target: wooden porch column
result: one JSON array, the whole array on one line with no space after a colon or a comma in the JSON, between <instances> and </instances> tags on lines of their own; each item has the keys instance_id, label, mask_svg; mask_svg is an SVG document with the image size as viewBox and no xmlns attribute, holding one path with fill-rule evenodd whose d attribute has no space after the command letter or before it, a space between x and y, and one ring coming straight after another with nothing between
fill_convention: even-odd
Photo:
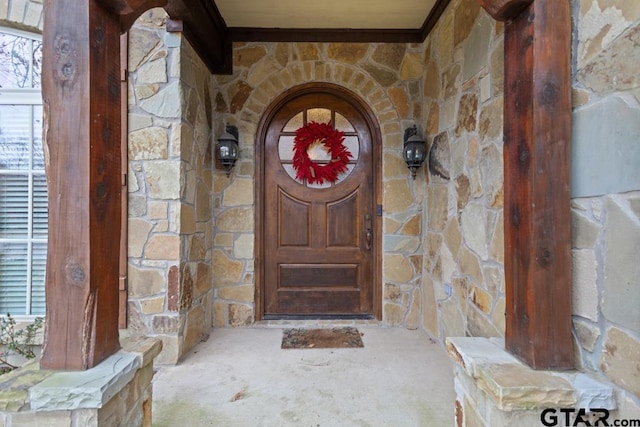
<instances>
[{"instance_id":1,"label":"wooden porch column","mask_svg":"<svg viewBox=\"0 0 640 427\"><path fill-rule=\"evenodd\" d=\"M504 153L506 313L506 349L536 369L573 369L573 348L571 330L571 281L570 152L571 128L571 21L569 0L479 0L480 4L496 19L506 21L505 36Z\"/></svg>"},{"instance_id":2,"label":"wooden porch column","mask_svg":"<svg viewBox=\"0 0 640 427\"><path fill-rule=\"evenodd\" d=\"M96 0L44 0L43 62L44 134L46 150L49 199L49 230L46 281L46 331L41 366L46 369L81 370L91 368L119 349L118 330L118 284L119 236L121 223L120 86L120 29L118 16L101 8Z\"/></svg>"},{"instance_id":3,"label":"wooden porch column","mask_svg":"<svg viewBox=\"0 0 640 427\"><path fill-rule=\"evenodd\" d=\"M128 29L139 15L154 7L164 7L173 18L180 19L185 16L190 30L187 34L204 57L210 69L230 71L231 45L230 40L212 40L202 24L210 18L219 26L224 24L212 11L212 3L203 1L169 0L44 0L43 64L42 83L44 114L44 136L49 198L49 231L46 282L46 325L41 366L46 369L83 370L93 367L119 349L118 324L120 232L121 228L121 178L121 137L120 34ZM215 49L220 45L225 47L222 54Z\"/></svg>"}]
</instances>

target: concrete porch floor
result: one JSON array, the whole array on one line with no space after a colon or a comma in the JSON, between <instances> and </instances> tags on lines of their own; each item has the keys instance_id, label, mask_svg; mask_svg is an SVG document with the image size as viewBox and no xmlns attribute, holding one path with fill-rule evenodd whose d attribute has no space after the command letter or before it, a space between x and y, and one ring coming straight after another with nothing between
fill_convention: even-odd
<instances>
[{"instance_id":1,"label":"concrete porch floor","mask_svg":"<svg viewBox=\"0 0 640 427\"><path fill-rule=\"evenodd\" d=\"M364 349L323 349L281 350L282 327L258 327L243 329L213 329L208 341L201 343L176 366L161 366L153 378L153 427L208 426L307 426L311 427L344 426L454 426L454 399L452 363L444 350L420 331L356 325L363 335Z\"/></svg>"}]
</instances>

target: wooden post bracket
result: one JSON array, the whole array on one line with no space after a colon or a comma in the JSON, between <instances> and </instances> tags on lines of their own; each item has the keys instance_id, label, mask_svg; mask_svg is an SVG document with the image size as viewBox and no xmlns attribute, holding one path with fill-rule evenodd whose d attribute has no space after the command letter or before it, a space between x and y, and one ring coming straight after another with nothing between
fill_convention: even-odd
<instances>
[{"instance_id":1,"label":"wooden post bracket","mask_svg":"<svg viewBox=\"0 0 640 427\"><path fill-rule=\"evenodd\" d=\"M525 9L531 4L533 0L477 0L480 4L495 20L502 21L506 21L515 18Z\"/></svg>"}]
</instances>

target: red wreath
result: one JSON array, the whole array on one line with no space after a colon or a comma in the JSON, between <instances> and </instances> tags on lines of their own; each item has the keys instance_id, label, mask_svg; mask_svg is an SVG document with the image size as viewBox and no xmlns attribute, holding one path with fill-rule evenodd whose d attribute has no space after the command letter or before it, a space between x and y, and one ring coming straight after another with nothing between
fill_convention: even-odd
<instances>
[{"instance_id":1,"label":"red wreath","mask_svg":"<svg viewBox=\"0 0 640 427\"><path fill-rule=\"evenodd\" d=\"M300 180L305 180L310 184L322 184L326 181L331 183L335 182L340 174L347 171L347 164L352 159L352 155L343 143L344 139L344 133L335 129L328 123L309 122L304 126L298 129L295 134L294 145L294 149L293 166L296 171L296 178ZM318 142L322 143L331 156L331 160L325 164L315 162L309 158L308 149L311 145Z\"/></svg>"}]
</instances>

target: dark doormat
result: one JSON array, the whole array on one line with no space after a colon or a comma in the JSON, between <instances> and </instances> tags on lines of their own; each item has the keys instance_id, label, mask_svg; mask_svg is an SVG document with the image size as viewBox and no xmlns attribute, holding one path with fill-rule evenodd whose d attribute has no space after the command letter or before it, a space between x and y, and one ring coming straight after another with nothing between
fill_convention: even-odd
<instances>
[{"instance_id":1,"label":"dark doormat","mask_svg":"<svg viewBox=\"0 0 640 427\"><path fill-rule=\"evenodd\" d=\"M356 328L350 327L339 327L341 328L309 329L300 328L290 329L284 329L281 347L283 349L298 349L321 348L353 348L364 347L360 332Z\"/></svg>"}]
</instances>

